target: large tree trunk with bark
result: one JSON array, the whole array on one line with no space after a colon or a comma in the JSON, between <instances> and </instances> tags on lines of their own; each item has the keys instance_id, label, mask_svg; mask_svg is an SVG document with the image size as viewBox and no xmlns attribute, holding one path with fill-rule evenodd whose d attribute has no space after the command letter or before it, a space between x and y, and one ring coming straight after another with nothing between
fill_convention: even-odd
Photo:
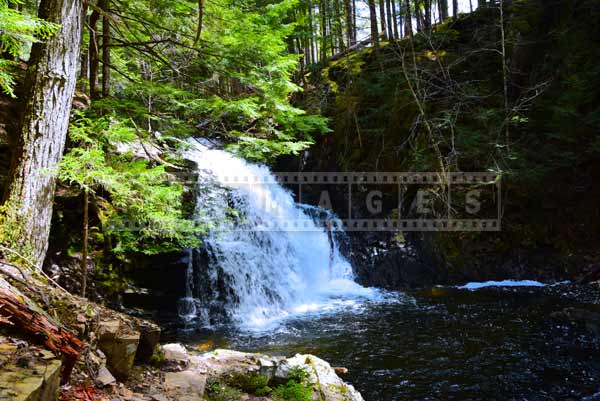
<instances>
[{"instance_id":1,"label":"large tree trunk with bark","mask_svg":"<svg viewBox=\"0 0 600 401\"><path fill-rule=\"evenodd\" d=\"M34 44L29 67L26 76L26 104L23 111L18 146L14 153L5 197L6 215L3 227L6 232L6 245L31 261L38 267L42 265L47 249L54 198L56 169L62 157L68 128L71 106L76 84L76 75L79 57L82 23L82 0L41 0L39 16L48 21L61 24L61 30L54 36L45 42Z\"/></svg>"}]
</instances>

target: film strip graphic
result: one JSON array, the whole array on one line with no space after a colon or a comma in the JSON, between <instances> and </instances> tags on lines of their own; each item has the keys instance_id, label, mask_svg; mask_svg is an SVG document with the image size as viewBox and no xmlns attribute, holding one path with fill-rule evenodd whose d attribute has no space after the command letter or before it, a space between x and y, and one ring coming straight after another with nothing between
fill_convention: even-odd
<instances>
[{"instance_id":1,"label":"film strip graphic","mask_svg":"<svg viewBox=\"0 0 600 401\"><path fill-rule=\"evenodd\" d=\"M258 175L217 174L213 176L216 181L233 185L256 184L278 184L282 185L291 184L327 184L331 185L338 184L358 184L362 183L373 184L404 184L409 185L438 184L442 185L455 184L478 184L498 181L498 173L486 172L449 172L445 173L431 172L303 172L271 172L270 174ZM198 181L198 174L192 172L188 173L174 172L168 174L180 182L191 184Z\"/></svg>"},{"instance_id":2,"label":"film strip graphic","mask_svg":"<svg viewBox=\"0 0 600 401\"><path fill-rule=\"evenodd\" d=\"M293 192L297 203L317 205L334 213L312 217L316 223L307 220L305 213L297 218L269 219L254 225L237 224L233 222L223 223L214 229L222 231L238 230L255 231L322 231L324 226L327 230L362 231L501 231L501 181L499 176L492 172L449 172L443 174L436 172L266 172L261 175L213 175L212 180L226 187L241 188L255 185L259 186L278 185L284 186ZM199 177L194 174L184 174L177 177L179 182L196 183ZM341 196L347 200L347 205L334 207L329 199ZM404 207L408 197L412 199L410 207ZM390 217L390 210L396 210L394 217ZM431 194L438 194L437 199L432 199ZM387 216L382 213L384 209L388 212ZM403 210L409 215L403 216Z\"/></svg>"},{"instance_id":3,"label":"film strip graphic","mask_svg":"<svg viewBox=\"0 0 600 401\"><path fill-rule=\"evenodd\" d=\"M296 216L287 215L283 218L276 213L279 206L277 199L265 196L264 218L257 222L224 221L211 225L211 230L224 232L233 231L265 231L304 232L329 230L350 232L357 231L401 232L420 231L501 231L501 180L497 174L488 172L453 172L442 174L434 172L266 172L261 175L211 175L209 179L196 173L171 173L167 179L190 185L218 185L247 193L270 193L266 188L270 185L282 186L293 192L297 204L317 205L321 208L307 207L313 212L310 218L305 209L298 209ZM110 226L113 231L137 231L150 228L159 232L162 227L153 227L133 221L121 221L118 226ZM201 232L206 222L198 221L195 225L182 227L169 227L179 231L191 230ZM339 201L335 208L330 200L337 196L347 200L347 204L340 208ZM409 207L406 207L407 198L411 199ZM403 217L403 211L409 210L408 215Z\"/></svg>"}]
</instances>

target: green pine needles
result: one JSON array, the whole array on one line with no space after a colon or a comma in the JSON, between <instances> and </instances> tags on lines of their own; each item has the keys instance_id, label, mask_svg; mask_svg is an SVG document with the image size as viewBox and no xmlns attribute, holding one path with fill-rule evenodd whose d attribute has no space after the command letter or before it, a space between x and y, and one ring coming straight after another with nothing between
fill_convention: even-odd
<instances>
[{"instance_id":1,"label":"green pine needles","mask_svg":"<svg viewBox=\"0 0 600 401\"><path fill-rule=\"evenodd\" d=\"M53 24L32 16L26 11L20 11L16 9L16 6L25 4L23 0L0 0L0 57L0 90L14 98L15 74L16 59L25 55L30 44L40 40L46 40L58 31L59 25Z\"/></svg>"}]
</instances>

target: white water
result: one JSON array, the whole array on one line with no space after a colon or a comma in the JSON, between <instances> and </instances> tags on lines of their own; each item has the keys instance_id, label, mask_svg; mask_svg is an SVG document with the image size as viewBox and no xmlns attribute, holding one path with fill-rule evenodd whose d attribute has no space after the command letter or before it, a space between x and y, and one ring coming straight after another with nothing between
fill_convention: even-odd
<instances>
[{"instance_id":1,"label":"white water","mask_svg":"<svg viewBox=\"0 0 600 401\"><path fill-rule=\"evenodd\" d=\"M227 317L239 327L251 329L268 329L285 319L302 314L352 307L361 299L373 297L378 293L355 283L351 265L341 254L335 236L331 234L332 247L326 230L318 226L309 213L324 211L295 203L291 193L278 184L267 167L249 163L227 152L208 148L193 141L191 150L186 151L185 157L198 164L199 182L197 186L197 218L213 226L203 240L212 257L208 275L215 289L218 282L225 282L228 291L215 291L208 303L223 302ZM191 288L195 283L189 282L188 296L183 303L183 317L191 318L206 314L206 302L191 298ZM268 227L290 227L293 223L302 230L273 230ZM189 279L194 280L189 267Z\"/></svg>"},{"instance_id":2,"label":"white water","mask_svg":"<svg viewBox=\"0 0 600 401\"><path fill-rule=\"evenodd\" d=\"M534 287L542 287L548 285L546 284L532 280L505 280L501 281L497 281L475 282L471 282L456 288L462 289L466 289L473 290L490 287L521 287L525 286Z\"/></svg>"}]
</instances>

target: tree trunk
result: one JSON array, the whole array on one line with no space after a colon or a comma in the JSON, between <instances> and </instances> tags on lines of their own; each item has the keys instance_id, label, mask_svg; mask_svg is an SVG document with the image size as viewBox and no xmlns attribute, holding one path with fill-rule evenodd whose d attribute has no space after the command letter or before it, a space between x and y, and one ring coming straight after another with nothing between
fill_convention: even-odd
<instances>
[{"instance_id":1,"label":"tree trunk","mask_svg":"<svg viewBox=\"0 0 600 401\"><path fill-rule=\"evenodd\" d=\"M352 11L353 29L353 37L355 42L357 42L358 39L357 34L357 11L356 0L352 0L352 5L353 13Z\"/></svg>"},{"instance_id":2,"label":"tree trunk","mask_svg":"<svg viewBox=\"0 0 600 401\"><path fill-rule=\"evenodd\" d=\"M102 42L103 52L102 87L102 96L107 98L110 94L110 68L111 64L110 57L111 32L110 27L110 22L107 14L109 13L109 4L108 0L102 0L102 5L101 7L105 14L103 16L103 38Z\"/></svg>"},{"instance_id":3,"label":"tree trunk","mask_svg":"<svg viewBox=\"0 0 600 401\"><path fill-rule=\"evenodd\" d=\"M392 0L386 0L387 21L388 35L388 39L393 39L394 37L393 29L392 14L391 4Z\"/></svg>"},{"instance_id":4,"label":"tree trunk","mask_svg":"<svg viewBox=\"0 0 600 401\"><path fill-rule=\"evenodd\" d=\"M452 0L453 8L453 19L456 19L458 15L458 0Z\"/></svg>"},{"instance_id":5,"label":"tree trunk","mask_svg":"<svg viewBox=\"0 0 600 401\"><path fill-rule=\"evenodd\" d=\"M89 59L89 77L90 97L94 100L99 98L98 87L99 56L99 52L97 24L100 16L97 10L94 10L91 15L89 24L90 28L90 39L88 55Z\"/></svg>"},{"instance_id":6,"label":"tree trunk","mask_svg":"<svg viewBox=\"0 0 600 401\"><path fill-rule=\"evenodd\" d=\"M421 32L423 29L423 19L419 1L415 0L414 5L415 3L415 21L416 19L417 32Z\"/></svg>"},{"instance_id":7,"label":"tree trunk","mask_svg":"<svg viewBox=\"0 0 600 401\"><path fill-rule=\"evenodd\" d=\"M332 22L333 18L332 16L335 12L335 8L327 10L329 11L327 21L327 27L329 42L329 46L331 54L331 56L335 55L336 52L335 47L335 42L334 27Z\"/></svg>"},{"instance_id":8,"label":"tree trunk","mask_svg":"<svg viewBox=\"0 0 600 401\"><path fill-rule=\"evenodd\" d=\"M380 21L382 35L386 35L386 27L385 8L385 3L384 5L385 0L379 0Z\"/></svg>"},{"instance_id":9,"label":"tree trunk","mask_svg":"<svg viewBox=\"0 0 600 401\"><path fill-rule=\"evenodd\" d=\"M326 0L321 0L320 3L319 10L321 18L321 61L324 62L327 57L327 14L325 9L326 7Z\"/></svg>"},{"instance_id":10,"label":"tree trunk","mask_svg":"<svg viewBox=\"0 0 600 401\"><path fill-rule=\"evenodd\" d=\"M52 216L56 169L62 157L67 133L72 102L76 84L76 75L79 58L82 22L82 0L42 0L39 10L39 17L51 22L61 24L61 30L47 41L35 43L32 49L30 63L25 80L28 84L24 98L28 100L23 111L18 146L14 153L5 197L6 219L4 227L10 236L6 240L8 246L31 260L37 267L41 268L47 249L50 226Z\"/></svg>"},{"instance_id":11,"label":"tree trunk","mask_svg":"<svg viewBox=\"0 0 600 401\"><path fill-rule=\"evenodd\" d=\"M392 12L392 18L394 37L399 40L398 22L398 18L396 8L396 2L395 0L391 0Z\"/></svg>"},{"instance_id":12,"label":"tree trunk","mask_svg":"<svg viewBox=\"0 0 600 401\"><path fill-rule=\"evenodd\" d=\"M431 4L432 0L424 0L424 26L426 31L430 31L431 30L432 20L432 15Z\"/></svg>"},{"instance_id":13,"label":"tree trunk","mask_svg":"<svg viewBox=\"0 0 600 401\"><path fill-rule=\"evenodd\" d=\"M198 0L198 21L197 25L196 36L194 42L194 46L196 46L200 40L203 28L204 10L204 0Z\"/></svg>"},{"instance_id":14,"label":"tree trunk","mask_svg":"<svg viewBox=\"0 0 600 401\"><path fill-rule=\"evenodd\" d=\"M412 17L410 7L410 0L405 0L405 36L410 38L413 34L412 25Z\"/></svg>"},{"instance_id":15,"label":"tree trunk","mask_svg":"<svg viewBox=\"0 0 600 401\"><path fill-rule=\"evenodd\" d=\"M338 51L341 52L345 50L344 36L343 31L343 21L342 12L341 8L342 8L341 0L336 0L335 5L335 23L336 31L338 46Z\"/></svg>"},{"instance_id":16,"label":"tree trunk","mask_svg":"<svg viewBox=\"0 0 600 401\"><path fill-rule=\"evenodd\" d=\"M349 47L353 46L356 42L355 31L353 24L353 11L352 4L351 0L344 0L345 15L346 21L346 25L347 35Z\"/></svg>"},{"instance_id":17,"label":"tree trunk","mask_svg":"<svg viewBox=\"0 0 600 401\"><path fill-rule=\"evenodd\" d=\"M370 17L370 23L371 39L376 51L378 51L379 45L379 41L377 24L377 20L376 7L375 0L368 0L368 4Z\"/></svg>"},{"instance_id":18,"label":"tree trunk","mask_svg":"<svg viewBox=\"0 0 600 401\"><path fill-rule=\"evenodd\" d=\"M312 2L313 1L309 0L308 5L309 30L310 34L309 41L309 47L310 45L309 51L310 55L309 60L309 64L312 63L316 63L317 59L315 52L314 36L316 35L314 33L312 9L313 7Z\"/></svg>"},{"instance_id":19,"label":"tree trunk","mask_svg":"<svg viewBox=\"0 0 600 401\"><path fill-rule=\"evenodd\" d=\"M440 4L440 10L441 20L443 21L448 18L448 0L439 0Z\"/></svg>"}]
</instances>

